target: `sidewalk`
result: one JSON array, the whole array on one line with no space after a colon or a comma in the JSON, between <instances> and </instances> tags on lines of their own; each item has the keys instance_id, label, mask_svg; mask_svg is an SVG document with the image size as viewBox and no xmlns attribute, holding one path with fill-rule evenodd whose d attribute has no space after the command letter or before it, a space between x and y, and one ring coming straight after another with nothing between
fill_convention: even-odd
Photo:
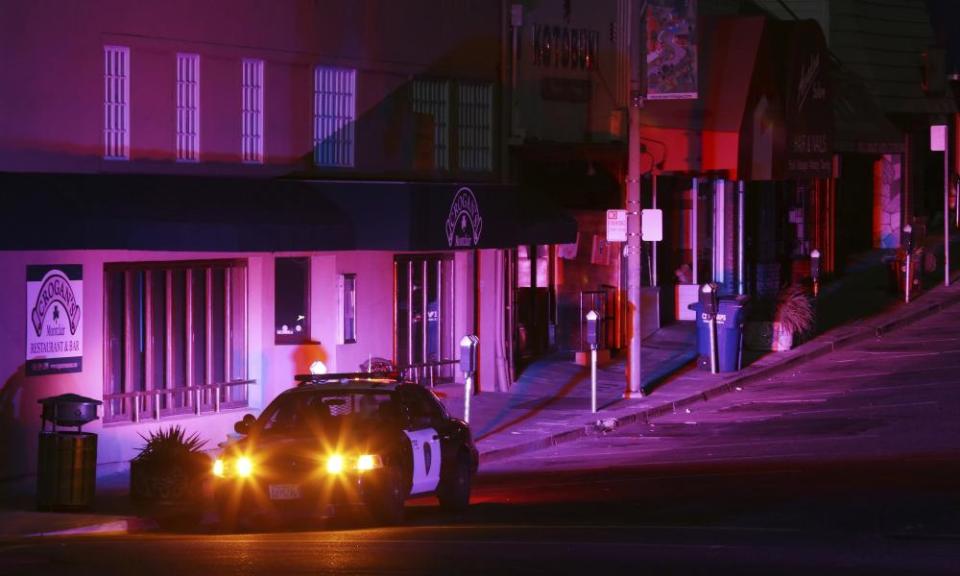
<instances>
[{"instance_id":1,"label":"sidewalk","mask_svg":"<svg viewBox=\"0 0 960 576\"><path fill-rule=\"evenodd\" d=\"M470 423L481 454L481 464L507 458L573 440L611 428L644 421L735 390L839 348L879 336L960 302L960 281L948 286L932 284L908 305L894 299L884 282L865 281L864 277L878 278L879 259L866 259L860 274L852 274L821 293L823 306L842 310L846 301L873 302L873 316L846 321L788 352L770 352L754 358L741 372L714 374L695 368L695 339L693 322L678 323L665 327L642 342L642 383L647 393L643 397L623 398L626 386L624 358L617 359L598 368L598 414L591 414L589 369L575 364L566 354L544 358L528 367L509 392L484 392L471 398ZM0 537L145 531L156 527L150 520L136 517L127 495L128 473L124 465L101 466L93 513L44 513L34 511L34 478L27 478L3 490L16 496L0 499ZM445 385L435 389L453 415L463 416L465 390L459 385Z\"/></svg>"}]
</instances>

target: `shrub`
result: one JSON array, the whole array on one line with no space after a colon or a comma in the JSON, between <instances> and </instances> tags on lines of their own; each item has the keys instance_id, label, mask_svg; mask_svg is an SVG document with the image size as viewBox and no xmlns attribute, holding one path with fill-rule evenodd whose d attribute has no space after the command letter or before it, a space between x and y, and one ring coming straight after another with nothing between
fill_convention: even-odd
<instances>
[{"instance_id":1,"label":"shrub","mask_svg":"<svg viewBox=\"0 0 960 576\"><path fill-rule=\"evenodd\" d=\"M779 323L787 330L801 337L809 335L813 330L815 323L815 309L809 292L803 285L794 283L784 288L778 296L774 321Z\"/></svg>"}]
</instances>

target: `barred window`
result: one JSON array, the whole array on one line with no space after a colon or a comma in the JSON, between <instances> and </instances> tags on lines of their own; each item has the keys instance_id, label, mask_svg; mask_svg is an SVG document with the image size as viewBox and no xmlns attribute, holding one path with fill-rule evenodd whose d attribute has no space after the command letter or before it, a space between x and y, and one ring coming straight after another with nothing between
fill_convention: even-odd
<instances>
[{"instance_id":1,"label":"barred window","mask_svg":"<svg viewBox=\"0 0 960 576\"><path fill-rule=\"evenodd\" d=\"M433 125L433 168L440 170L445 170L449 168L449 82L442 80L427 80L422 79L413 81L412 90L412 105L414 113L422 115L429 119Z\"/></svg>"},{"instance_id":2,"label":"barred window","mask_svg":"<svg viewBox=\"0 0 960 576\"><path fill-rule=\"evenodd\" d=\"M118 263L105 265L104 304L105 308L104 419L108 422L129 422L219 411L226 407L247 406L247 263L241 260L144 263Z\"/></svg>"},{"instance_id":3,"label":"barred window","mask_svg":"<svg viewBox=\"0 0 960 576\"><path fill-rule=\"evenodd\" d=\"M118 46L104 46L104 159L129 159L130 134L129 117L130 51L128 47Z\"/></svg>"},{"instance_id":4,"label":"barred window","mask_svg":"<svg viewBox=\"0 0 960 576\"><path fill-rule=\"evenodd\" d=\"M241 149L242 161L246 163L263 163L263 132L264 64L263 60L253 59L243 59L242 64L242 132Z\"/></svg>"},{"instance_id":5,"label":"barred window","mask_svg":"<svg viewBox=\"0 0 960 576\"><path fill-rule=\"evenodd\" d=\"M460 84L458 88L458 117L459 169L476 171L491 171L493 154L493 129L492 125L493 109L493 91L491 83L482 84Z\"/></svg>"},{"instance_id":6,"label":"barred window","mask_svg":"<svg viewBox=\"0 0 960 576\"><path fill-rule=\"evenodd\" d=\"M353 167L355 162L356 76L356 70L324 67L317 67L315 71L314 86L314 163L319 166Z\"/></svg>"},{"instance_id":7,"label":"barred window","mask_svg":"<svg viewBox=\"0 0 960 576\"><path fill-rule=\"evenodd\" d=\"M177 93L176 111L177 115L176 126L176 157L178 161L188 161L195 162L199 160L199 140L200 134L199 117L200 113L199 104L199 54L177 54L177 79L176 83Z\"/></svg>"}]
</instances>

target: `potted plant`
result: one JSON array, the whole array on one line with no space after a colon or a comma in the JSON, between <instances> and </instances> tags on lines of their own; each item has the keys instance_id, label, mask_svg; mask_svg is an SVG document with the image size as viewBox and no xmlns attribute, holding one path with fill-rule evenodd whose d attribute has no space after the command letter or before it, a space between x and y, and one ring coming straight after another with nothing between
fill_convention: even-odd
<instances>
[{"instance_id":1,"label":"potted plant","mask_svg":"<svg viewBox=\"0 0 960 576\"><path fill-rule=\"evenodd\" d=\"M137 455L131 460L130 475L130 492L132 500L139 506L163 519L188 517L199 519L202 483L211 467L211 458L202 450L206 442L200 439L197 433L189 435L178 424L165 429L161 428L141 436L145 442Z\"/></svg>"},{"instance_id":2,"label":"potted plant","mask_svg":"<svg viewBox=\"0 0 960 576\"><path fill-rule=\"evenodd\" d=\"M778 296L774 314L773 328L772 349L777 351L788 350L802 339L812 333L815 323L815 309L809 293L806 287L800 284L795 283L789 285L782 290Z\"/></svg>"}]
</instances>

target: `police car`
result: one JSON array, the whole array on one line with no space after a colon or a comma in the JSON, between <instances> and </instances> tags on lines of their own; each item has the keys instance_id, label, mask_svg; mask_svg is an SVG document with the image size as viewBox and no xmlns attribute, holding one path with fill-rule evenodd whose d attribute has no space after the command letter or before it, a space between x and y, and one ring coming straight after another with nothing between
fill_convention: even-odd
<instances>
[{"instance_id":1,"label":"police car","mask_svg":"<svg viewBox=\"0 0 960 576\"><path fill-rule=\"evenodd\" d=\"M256 418L248 414L234 428L243 438L225 447L213 468L215 497L222 526L228 527L294 517L329 517L344 509L363 507L381 524L401 523L407 497L435 493L443 510L461 513L469 504L471 480L478 470L478 453L466 423L447 414L445 407L429 389L384 375L365 373L296 376L299 385L282 393Z\"/></svg>"}]
</instances>

